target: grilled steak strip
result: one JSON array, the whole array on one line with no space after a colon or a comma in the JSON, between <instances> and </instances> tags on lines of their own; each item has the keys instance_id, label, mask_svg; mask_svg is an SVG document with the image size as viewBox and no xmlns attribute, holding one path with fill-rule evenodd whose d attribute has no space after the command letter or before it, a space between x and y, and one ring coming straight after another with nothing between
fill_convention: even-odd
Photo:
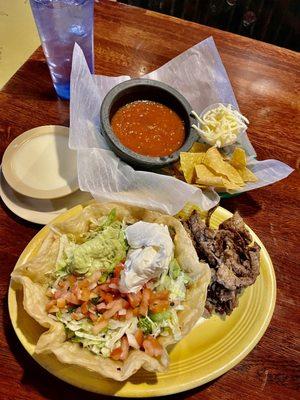
<instances>
[{"instance_id":1,"label":"grilled steak strip","mask_svg":"<svg viewBox=\"0 0 300 400\"><path fill-rule=\"evenodd\" d=\"M259 270L260 248L257 243L252 244L252 237L246 228L243 220L237 212L230 218L222 223L217 230L212 229L205 224L201 219L197 211L194 211L188 220L183 223L193 242L200 260L207 262L211 268L212 278L208 290L206 306L210 312L215 310L216 312L230 314L238 303L238 295L242 289L253 284L259 274Z\"/></svg>"}]
</instances>

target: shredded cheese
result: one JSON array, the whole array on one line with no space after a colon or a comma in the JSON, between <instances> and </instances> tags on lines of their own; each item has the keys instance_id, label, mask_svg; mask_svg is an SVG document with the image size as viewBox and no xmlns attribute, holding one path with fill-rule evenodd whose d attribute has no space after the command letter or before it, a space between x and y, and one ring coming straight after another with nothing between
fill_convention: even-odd
<instances>
[{"instance_id":1,"label":"shredded cheese","mask_svg":"<svg viewBox=\"0 0 300 400\"><path fill-rule=\"evenodd\" d=\"M216 107L204 113L201 119L193 110L191 114L199 121L199 126L193 124L192 127L197 130L203 140L211 145L219 148L227 146L235 143L239 134L246 129L249 122L247 118L242 115L239 111L233 108L231 104L225 105L219 103Z\"/></svg>"}]
</instances>

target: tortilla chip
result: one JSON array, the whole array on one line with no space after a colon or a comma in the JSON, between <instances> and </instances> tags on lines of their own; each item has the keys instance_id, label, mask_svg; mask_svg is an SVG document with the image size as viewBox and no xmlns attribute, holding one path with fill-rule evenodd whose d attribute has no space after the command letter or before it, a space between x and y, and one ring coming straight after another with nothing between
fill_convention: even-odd
<instances>
[{"instance_id":1,"label":"tortilla chip","mask_svg":"<svg viewBox=\"0 0 300 400\"><path fill-rule=\"evenodd\" d=\"M210 281L210 269L207 264L199 262L197 254L191 240L180 222L173 217L137 207L111 203L98 204L93 202L88 205L75 217L68 219L64 222L55 224L52 230L48 229L48 235L42 244L37 242L31 253L29 260L21 264L17 264L12 274L12 279L22 285L24 294L23 305L26 312L40 324L47 329L39 338L35 348L35 354L54 354L61 363L76 365L100 375L120 381L124 381L141 368L154 372L166 370L169 360L166 347L176 342L173 336L158 337L160 342L164 349L163 355L159 358L154 358L139 350L130 350L127 360L123 361L116 361L96 355L78 344L67 341L63 324L49 317L45 307L49 300L45 294L50 280L49 275L55 268L55 264L60 247L60 234L73 234L75 238L88 231L91 221L104 215L108 215L111 210L116 208L117 219L132 223L140 220L164 224L170 227L175 234L174 238L175 256L182 268L192 279L192 284L188 287L186 299L184 303L184 310L178 312L179 323L182 328L182 336L186 335L202 315L206 299L207 287Z\"/></svg>"},{"instance_id":2,"label":"tortilla chip","mask_svg":"<svg viewBox=\"0 0 300 400\"><path fill-rule=\"evenodd\" d=\"M201 164L205 156L205 153L195 153L184 152L180 153L180 162L182 171L184 175L184 177L187 183L192 183L194 179L195 173L195 165L197 165Z\"/></svg>"},{"instance_id":3,"label":"tortilla chip","mask_svg":"<svg viewBox=\"0 0 300 400\"><path fill-rule=\"evenodd\" d=\"M233 167L237 169L246 167L247 163L247 159L246 154L244 149L240 148L235 148L231 158L230 163Z\"/></svg>"},{"instance_id":4,"label":"tortilla chip","mask_svg":"<svg viewBox=\"0 0 300 400\"><path fill-rule=\"evenodd\" d=\"M238 190L240 187L241 186L237 185L234 183L225 178L221 178L223 179L223 184L226 190ZM219 189L218 187L217 190Z\"/></svg>"},{"instance_id":5,"label":"tortilla chip","mask_svg":"<svg viewBox=\"0 0 300 400\"><path fill-rule=\"evenodd\" d=\"M203 164L195 166L196 178L196 183L200 185L211 186L213 187L218 186L223 186L223 184L222 177L215 174L208 168Z\"/></svg>"},{"instance_id":6,"label":"tortilla chip","mask_svg":"<svg viewBox=\"0 0 300 400\"><path fill-rule=\"evenodd\" d=\"M195 182L199 185L209 186L214 187L219 189L234 190L239 188L239 187L222 176L214 174L210 169L205 166L206 165L200 164L202 165L195 166L196 175L197 177Z\"/></svg>"},{"instance_id":7,"label":"tortilla chip","mask_svg":"<svg viewBox=\"0 0 300 400\"><path fill-rule=\"evenodd\" d=\"M190 150L188 151L191 153L197 153L206 152L209 148L210 147L209 145L204 143L194 142Z\"/></svg>"},{"instance_id":8,"label":"tortilla chip","mask_svg":"<svg viewBox=\"0 0 300 400\"><path fill-rule=\"evenodd\" d=\"M228 163L224 161L219 151L215 147L211 147L206 153L203 162L206 166L213 170L217 175L222 175L226 178L232 183L238 186L244 186L244 181L234 167Z\"/></svg>"},{"instance_id":9,"label":"tortilla chip","mask_svg":"<svg viewBox=\"0 0 300 400\"><path fill-rule=\"evenodd\" d=\"M241 168L237 168L237 170L240 175L244 181L245 182L257 182L258 180L258 179L252 171L245 167Z\"/></svg>"}]
</instances>

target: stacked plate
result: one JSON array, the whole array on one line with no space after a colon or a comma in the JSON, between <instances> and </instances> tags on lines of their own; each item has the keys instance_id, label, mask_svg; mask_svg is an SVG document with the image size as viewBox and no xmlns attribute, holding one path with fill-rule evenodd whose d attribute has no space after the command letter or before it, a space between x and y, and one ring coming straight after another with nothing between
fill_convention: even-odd
<instances>
[{"instance_id":1,"label":"stacked plate","mask_svg":"<svg viewBox=\"0 0 300 400\"><path fill-rule=\"evenodd\" d=\"M58 215L73 206L91 199L90 194L79 190L77 175L77 166L76 151L70 150L68 146L69 127L50 125L35 128L25 132L12 141L4 153L0 178L0 194L3 201L11 211L22 218L35 223L46 224Z\"/></svg>"}]
</instances>

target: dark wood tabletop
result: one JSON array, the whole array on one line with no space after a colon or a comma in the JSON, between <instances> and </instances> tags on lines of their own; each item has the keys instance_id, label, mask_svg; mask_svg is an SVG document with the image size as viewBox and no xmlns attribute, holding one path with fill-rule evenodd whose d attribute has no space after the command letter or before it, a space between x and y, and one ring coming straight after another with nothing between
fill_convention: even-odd
<instances>
[{"instance_id":1,"label":"dark wood tabletop","mask_svg":"<svg viewBox=\"0 0 300 400\"><path fill-rule=\"evenodd\" d=\"M231 81L242 112L250 119L249 135L260 160L274 158L282 161L297 169L300 161L299 130L300 125L299 96L300 56L292 51L189 22L108 1L99 1L95 7L95 57L96 73L110 75L128 74L132 76L139 76L155 69L188 48L211 35L213 36ZM222 201L222 205L231 211L238 210L264 243L273 261L278 286L276 307L270 326L256 348L237 366L216 380L187 392L168 397L175 399L239 400L244 399L299 399L299 302L299 187L299 172L295 171L288 178L273 185ZM9 211L3 204L0 210L0 314L0 399L11 400L102 399L106 397L85 392L69 385L52 376L36 364L26 352L18 341L10 323L7 305L7 294L11 272L21 252L40 227L22 220ZM0 152L1 156L10 142L25 130L41 125L56 124L69 125L69 103L56 97L42 50L38 49L5 86L0 94Z\"/></svg>"}]
</instances>

